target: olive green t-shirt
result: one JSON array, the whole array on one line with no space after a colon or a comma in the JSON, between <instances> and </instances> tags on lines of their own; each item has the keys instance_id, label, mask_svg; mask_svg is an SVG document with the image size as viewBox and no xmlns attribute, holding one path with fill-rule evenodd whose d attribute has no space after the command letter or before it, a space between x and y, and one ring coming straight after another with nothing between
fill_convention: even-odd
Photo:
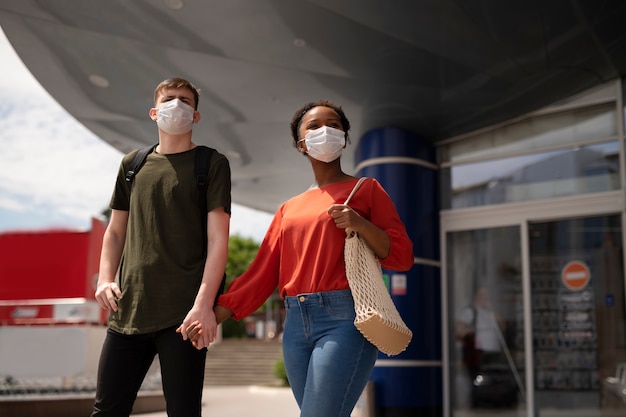
<instances>
[{"instance_id":1,"label":"olive green t-shirt","mask_svg":"<svg viewBox=\"0 0 626 417\"><path fill-rule=\"evenodd\" d=\"M139 334L151 332L180 324L193 305L202 277L205 261L203 250L204 235L201 224L198 188L194 171L196 148L185 152L165 155L151 152L130 185L124 178L136 152L129 153L122 159L110 205L112 209L129 211L129 216L125 243L118 280L122 295L118 302L118 312L111 312L109 316L109 328L124 334ZM208 212L221 206L230 215L231 205L231 180L229 163L225 156L215 151L211 156L208 173L207 206Z\"/></svg>"}]
</instances>

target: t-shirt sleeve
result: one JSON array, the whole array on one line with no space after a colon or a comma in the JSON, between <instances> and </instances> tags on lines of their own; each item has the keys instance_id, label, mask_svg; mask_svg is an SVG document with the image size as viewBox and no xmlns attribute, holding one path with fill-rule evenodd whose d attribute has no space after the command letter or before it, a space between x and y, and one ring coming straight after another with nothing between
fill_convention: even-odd
<instances>
[{"instance_id":1,"label":"t-shirt sleeve","mask_svg":"<svg viewBox=\"0 0 626 417\"><path fill-rule=\"evenodd\" d=\"M231 172L228 159L223 155L217 152L213 152L210 164L208 178L209 179L207 193L207 210L211 211L218 207L223 207L226 213L231 214Z\"/></svg>"},{"instance_id":2,"label":"t-shirt sleeve","mask_svg":"<svg viewBox=\"0 0 626 417\"><path fill-rule=\"evenodd\" d=\"M280 208L272 220L255 258L247 270L240 276L234 279L225 293L219 297L217 304L227 308L233 311L232 319L239 320L250 315L263 305L278 285L280 266L280 234L282 217Z\"/></svg>"}]
</instances>

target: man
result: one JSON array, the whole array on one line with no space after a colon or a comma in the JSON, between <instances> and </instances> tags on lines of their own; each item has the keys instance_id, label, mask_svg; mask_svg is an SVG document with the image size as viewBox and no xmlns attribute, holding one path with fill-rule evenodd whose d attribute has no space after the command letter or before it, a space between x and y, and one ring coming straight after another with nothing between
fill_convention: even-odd
<instances>
[{"instance_id":1,"label":"man","mask_svg":"<svg viewBox=\"0 0 626 417\"><path fill-rule=\"evenodd\" d=\"M493 311L488 288L481 287L475 292L473 305L462 310L456 324L456 336L462 343L462 359L471 382L471 400L473 406L478 406L480 396L492 394L499 395L502 391L496 391L491 387L484 393L479 393L479 388L473 383L478 375L488 371L485 367L496 364L507 365L507 360L503 350L507 348L504 344L504 339L502 333L506 327L506 321L499 315ZM516 395L514 384L513 386L513 395ZM484 391L484 386L480 389Z\"/></svg>"},{"instance_id":2,"label":"man","mask_svg":"<svg viewBox=\"0 0 626 417\"><path fill-rule=\"evenodd\" d=\"M231 197L230 167L225 156L215 151L211 153L208 170L206 200L208 213L200 213L198 188L194 174L195 156L198 149L192 141L192 125L200 121L198 110L198 90L189 82L178 77L162 81L155 89L153 106L148 115L158 125L159 142L131 182L127 180L126 175L136 152L131 152L122 159L110 205L112 210L110 222L104 235L96 297L101 307L109 310L109 326L101 354L93 416L128 416L143 380L155 356L159 357L163 387L169 417L200 417L206 348L215 339L217 326L212 307L221 283L227 260ZM186 329L193 322L203 323L203 332L199 340L199 350L190 343L184 330L178 335L176 328ZM206 231L202 230L202 216L206 216ZM206 251L204 243L205 233L207 238Z\"/></svg>"}]
</instances>

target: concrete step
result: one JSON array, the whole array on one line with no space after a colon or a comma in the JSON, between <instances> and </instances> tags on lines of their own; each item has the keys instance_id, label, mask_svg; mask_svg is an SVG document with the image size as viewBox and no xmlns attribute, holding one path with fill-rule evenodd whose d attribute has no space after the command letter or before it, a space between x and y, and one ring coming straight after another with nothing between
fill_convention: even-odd
<instances>
[{"instance_id":1,"label":"concrete step","mask_svg":"<svg viewBox=\"0 0 626 417\"><path fill-rule=\"evenodd\" d=\"M274 386L281 385L281 381L274 376L274 364L282 358L282 346L279 341L271 340L241 339L225 339L218 343L213 345L208 349L205 372L205 386L263 385L268 386Z\"/></svg>"}]
</instances>

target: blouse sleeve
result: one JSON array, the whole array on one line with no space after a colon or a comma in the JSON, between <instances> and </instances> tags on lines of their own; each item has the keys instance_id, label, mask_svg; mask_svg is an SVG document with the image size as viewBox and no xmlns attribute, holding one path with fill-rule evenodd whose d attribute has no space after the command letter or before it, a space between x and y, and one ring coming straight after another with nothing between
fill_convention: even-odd
<instances>
[{"instance_id":1,"label":"blouse sleeve","mask_svg":"<svg viewBox=\"0 0 626 417\"><path fill-rule=\"evenodd\" d=\"M244 273L232 281L226 292L219 297L217 304L227 308L233 311L232 319L239 320L255 312L270 296L278 284L280 260L280 235L282 216L280 209L275 215L261 244L254 260Z\"/></svg>"},{"instance_id":2,"label":"blouse sleeve","mask_svg":"<svg viewBox=\"0 0 626 417\"><path fill-rule=\"evenodd\" d=\"M389 255L385 258L380 260L383 268L388 270L399 271L405 271L410 269L414 265L413 244L406 231L406 227L400 218L396 208L389 195L378 181L372 179L371 184L370 203L371 211L369 220L375 225L385 231L390 238L391 245Z\"/></svg>"}]
</instances>

